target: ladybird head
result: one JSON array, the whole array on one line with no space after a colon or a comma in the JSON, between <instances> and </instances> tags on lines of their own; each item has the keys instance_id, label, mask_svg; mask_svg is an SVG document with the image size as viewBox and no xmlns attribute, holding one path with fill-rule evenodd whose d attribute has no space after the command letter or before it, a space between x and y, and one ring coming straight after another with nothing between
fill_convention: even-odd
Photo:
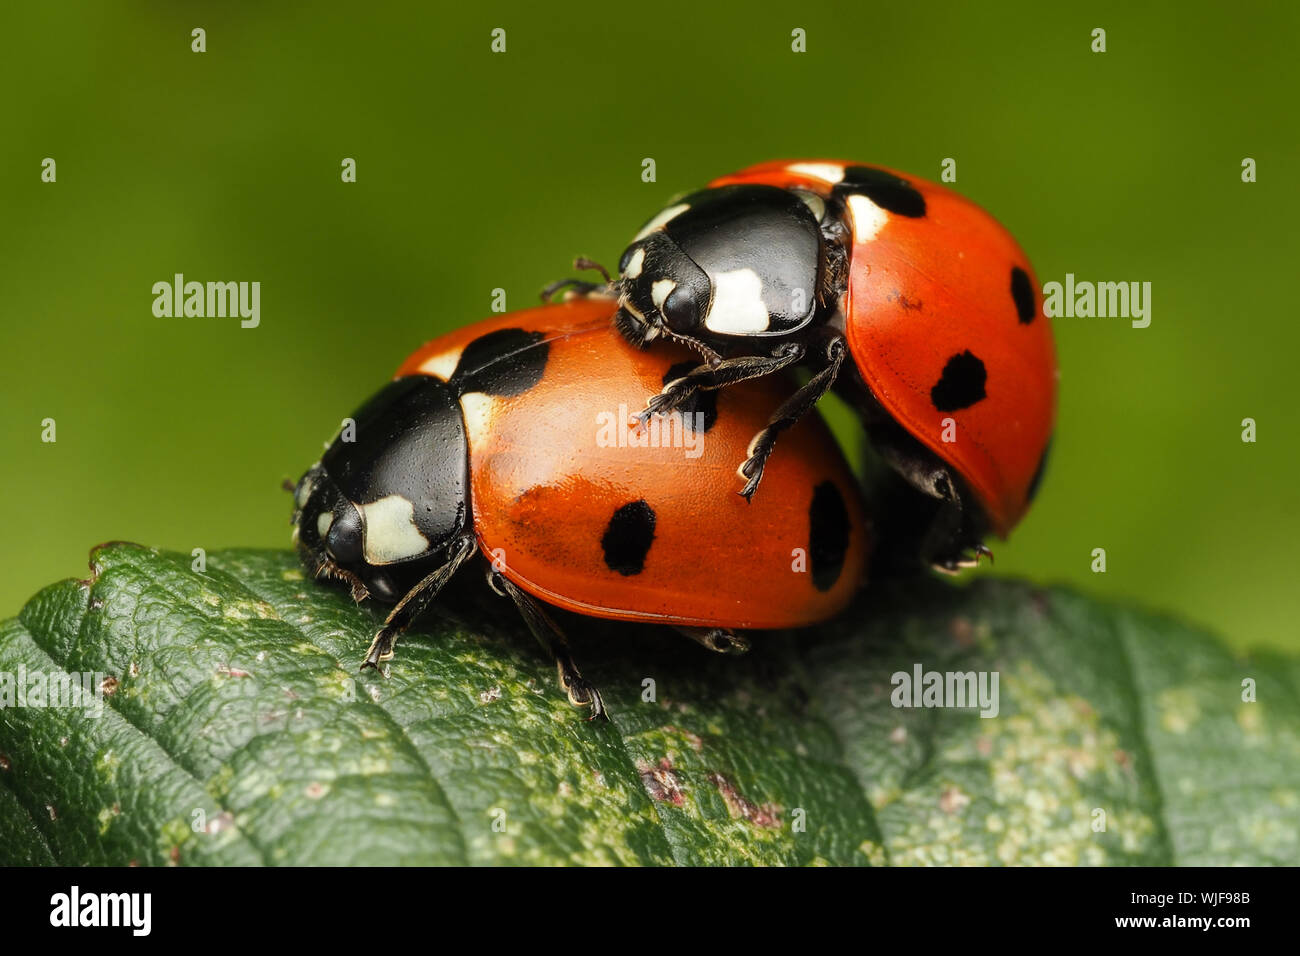
<instances>
[{"instance_id":1,"label":"ladybird head","mask_svg":"<svg viewBox=\"0 0 1300 956\"><path fill-rule=\"evenodd\" d=\"M627 340L640 347L666 334L693 335L699 333L710 304L711 286L708 276L662 228L647 233L643 231L625 251L620 261L620 301L615 320Z\"/></svg>"},{"instance_id":2,"label":"ladybird head","mask_svg":"<svg viewBox=\"0 0 1300 956\"><path fill-rule=\"evenodd\" d=\"M811 321L818 303L822 270L821 220L826 205L815 196L763 185L735 185L709 189L687 196L652 218L626 249L620 261L620 307L615 320L624 337L640 347L660 336L682 335L694 338L779 335L792 332Z\"/></svg>"},{"instance_id":3,"label":"ladybird head","mask_svg":"<svg viewBox=\"0 0 1300 956\"><path fill-rule=\"evenodd\" d=\"M468 450L463 420L452 389L436 378L418 375L391 381L345 423L319 462L310 468L295 487L293 520L294 540L303 563L314 577L339 579L349 585L356 600L370 596L387 603L395 602L420 578L445 562L449 544L468 522Z\"/></svg>"}]
</instances>

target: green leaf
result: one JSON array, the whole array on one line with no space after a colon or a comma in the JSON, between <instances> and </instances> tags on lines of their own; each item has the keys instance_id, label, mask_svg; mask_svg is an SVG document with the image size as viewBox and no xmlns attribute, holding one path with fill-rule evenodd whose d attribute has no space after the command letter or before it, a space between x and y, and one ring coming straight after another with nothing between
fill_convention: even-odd
<instances>
[{"instance_id":1,"label":"green leaf","mask_svg":"<svg viewBox=\"0 0 1300 956\"><path fill-rule=\"evenodd\" d=\"M20 706L0 698L0 864L359 864L363 863L790 864L1052 863L1073 864L1268 864L1300 861L1300 802L1294 768L1300 760L1300 664L1287 657L1236 660L1212 639L1171 620L1094 603L1073 593L987 579L962 589L928 579L872 587L848 614L816 632L758 635L747 658L718 658L664 630L566 617L583 670L603 690L613 721L587 723L556 688L552 667L505 602L464 593L401 641L389 678L356 669L379 619L376 612L306 579L289 553L233 551L209 555L206 572L193 571L189 557L116 544L93 552L91 581L53 584L0 629L0 672L14 693L20 676L90 672L108 691L103 708ZM891 675L927 670L998 672L999 715L985 720L972 710L893 707ZM1242 702L1244 678L1255 680L1257 702Z\"/></svg>"}]
</instances>

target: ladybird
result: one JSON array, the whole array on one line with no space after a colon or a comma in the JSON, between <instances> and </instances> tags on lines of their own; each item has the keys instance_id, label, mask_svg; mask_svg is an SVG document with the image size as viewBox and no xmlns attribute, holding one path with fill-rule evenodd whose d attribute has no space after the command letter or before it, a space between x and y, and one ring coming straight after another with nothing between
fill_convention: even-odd
<instances>
[{"instance_id":1,"label":"ladybird","mask_svg":"<svg viewBox=\"0 0 1300 956\"><path fill-rule=\"evenodd\" d=\"M780 404L749 445L740 471L745 499L753 498L777 439L833 387L860 410L874 449L896 471L927 518L918 556L940 570L954 572L990 553L981 541L990 530L1004 539L1028 509L1041 479L1054 422L1057 374L1052 334L1031 265L1011 235L988 212L943 186L883 168L832 160L767 162L716 180L658 213L641 229L621 257L619 277L605 286L620 300L615 325L634 346L666 338L692 347L704 361L663 388L640 413L642 419L677 407L702 389L718 389L800 363L813 369L810 380Z\"/></svg>"},{"instance_id":2,"label":"ladybird","mask_svg":"<svg viewBox=\"0 0 1300 956\"><path fill-rule=\"evenodd\" d=\"M773 492L751 506L721 491L732 481L734 462L783 386L771 378L723 392L700 392L648 429L629 414L696 363L686 348L668 343L643 351L626 344L611 322L617 302L590 296L496 317L426 343L403 363L393 379L355 413L352 440L337 438L295 486L294 539L304 565L314 577L346 582L355 597L393 606L361 665L375 667L393 657L394 642L460 569L477 562L495 592L512 600L530 629L553 656L570 702L604 716L601 693L581 675L551 608L614 620L670 625L715 652L747 649L747 630L796 628L829 618L845 607L865 578L869 535L860 490L831 434L815 416L787 434L792 453L771 463L767 479Z\"/></svg>"}]
</instances>

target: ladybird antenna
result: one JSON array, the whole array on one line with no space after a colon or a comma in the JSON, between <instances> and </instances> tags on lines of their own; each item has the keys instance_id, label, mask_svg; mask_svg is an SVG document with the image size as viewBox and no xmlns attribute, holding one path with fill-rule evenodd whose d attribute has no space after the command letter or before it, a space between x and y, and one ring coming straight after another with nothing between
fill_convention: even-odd
<instances>
[{"instance_id":1,"label":"ladybird antenna","mask_svg":"<svg viewBox=\"0 0 1300 956\"><path fill-rule=\"evenodd\" d=\"M697 352L711 368L716 368L723 360L722 356L698 338L681 334L673 331L664 326L661 330L661 334L665 337L684 345Z\"/></svg>"},{"instance_id":2,"label":"ladybird antenna","mask_svg":"<svg viewBox=\"0 0 1300 956\"><path fill-rule=\"evenodd\" d=\"M573 267L581 271L596 271L600 273L607 284L612 282L611 276L606 268L601 264L591 259L584 256L577 256L573 263Z\"/></svg>"}]
</instances>

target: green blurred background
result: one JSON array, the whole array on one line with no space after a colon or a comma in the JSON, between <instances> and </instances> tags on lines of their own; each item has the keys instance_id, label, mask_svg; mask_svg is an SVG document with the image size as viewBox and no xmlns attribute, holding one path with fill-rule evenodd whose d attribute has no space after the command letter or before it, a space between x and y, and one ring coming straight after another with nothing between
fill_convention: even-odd
<instances>
[{"instance_id":1,"label":"green blurred background","mask_svg":"<svg viewBox=\"0 0 1300 956\"><path fill-rule=\"evenodd\" d=\"M0 21L0 312L6 341L0 424L6 504L0 552L0 617L54 578L83 574L89 546L119 537L175 549L288 545L289 498L277 486L312 462L338 423L422 340L487 314L496 286L520 309L579 252L613 265L633 231L672 196L731 169L778 156L844 156L937 178L944 156L958 160L958 189L999 216L1026 248L1043 282L1065 277L1153 282L1153 324L1142 331L1119 319L1056 319L1062 393L1055 453L1035 509L997 553L996 574L1024 576L1174 612L1218 630L1234 645L1300 646L1294 554L1300 534L1295 491L1297 312L1296 4L848 4L752 2L573 6L198 3L5 4ZM236 319L154 318L151 285L178 272L196 280L260 280L262 326L244 331ZM343 156L358 160L358 183L339 181ZM1107 548L1108 573L1090 572L1092 548ZM42 158L57 159L58 183L40 182ZM1259 182L1241 183L1241 160L1257 159ZM507 53L489 52L492 28L507 30ZM1090 52L1092 28L1107 29L1107 53ZM1242 418L1258 421L1258 443L1240 441ZM792 28L806 29L808 53L790 52ZM193 27L207 29L207 53L190 52ZM57 444L40 442L43 418L57 419ZM641 182L642 158L657 160L657 183Z\"/></svg>"}]
</instances>

